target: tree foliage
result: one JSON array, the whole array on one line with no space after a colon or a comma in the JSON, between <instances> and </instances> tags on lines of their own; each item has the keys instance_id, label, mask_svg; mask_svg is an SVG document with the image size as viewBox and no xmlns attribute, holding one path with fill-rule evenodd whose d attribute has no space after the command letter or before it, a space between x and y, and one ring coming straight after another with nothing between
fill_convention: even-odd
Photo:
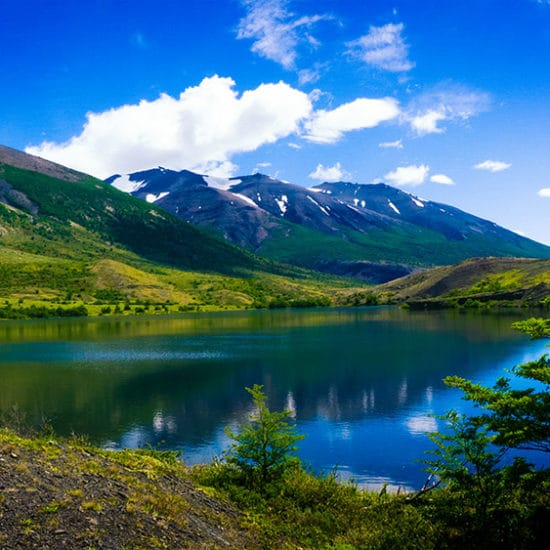
<instances>
[{"instance_id":1,"label":"tree foliage","mask_svg":"<svg viewBox=\"0 0 550 550\"><path fill-rule=\"evenodd\" d=\"M516 389L513 380L508 377L499 377L492 389L457 376L446 377L445 381L447 385L461 389L465 399L473 402L483 413L475 420L481 425L485 425L490 432L494 433L494 443L509 448L550 452L550 360L547 354L536 360L513 367L511 373L519 380L530 385L524 389ZM540 319L532 318L525 321L514 323L513 327L528 334L533 338L542 338L550 335L550 319Z\"/></svg>"},{"instance_id":2,"label":"tree foliage","mask_svg":"<svg viewBox=\"0 0 550 550\"><path fill-rule=\"evenodd\" d=\"M524 333L530 335L532 339L541 338L550 336L550 319L538 318L531 318L526 320L516 322L512 324L512 328Z\"/></svg>"},{"instance_id":3,"label":"tree foliage","mask_svg":"<svg viewBox=\"0 0 550 550\"><path fill-rule=\"evenodd\" d=\"M546 354L537 360L514 367L511 371L519 378L530 382L532 386L525 389L514 389L511 379L506 377L499 378L493 387L489 388L455 376L444 379L447 385L461 389L464 393L464 398L475 403L483 412L476 420L484 425L495 434L493 443L509 448L550 452L550 360Z\"/></svg>"},{"instance_id":4,"label":"tree foliage","mask_svg":"<svg viewBox=\"0 0 550 550\"><path fill-rule=\"evenodd\" d=\"M546 467L534 467L520 452L524 450L550 452L550 362L545 355L535 361L516 366L511 372L516 379L501 376L491 388L456 376L445 378L446 385L462 389L465 399L473 402L479 411L480 415L466 415L451 411L441 418L447 421L447 430L429 434L436 446L431 459L425 461L431 474L438 477L446 489L440 492L437 509L434 513L434 520L442 522L448 530L450 547L487 548L499 547L522 548L538 548L541 540L547 540L550 517L550 469ZM536 338L549 336L550 321L542 319L531 319L517 324L513 327ZM514 449L515 454L513 462L501 460L509 449Z\"/></svg>"},{"instance_id":5,"label":"tree foliage","mask_svg":"<svg viewBox=\"0 0 550 550\"><path fill-rule=\"evenodd\" d=\"M269 409L267 403L267 397L263 391L263 386L256 384L251 388L245 388L251 394L256 411L250 418L250 422L239 426L239 430L235 433L227 427L226 433L234 442L226 453L226 459L228 463L237 467L246 477L249 482L256 483L261 487L270 481L281 477L297 451L296 443L305 437L296 432L295 426L289 423L290 411L273 412Z\"/></svg>"}]
</instances>

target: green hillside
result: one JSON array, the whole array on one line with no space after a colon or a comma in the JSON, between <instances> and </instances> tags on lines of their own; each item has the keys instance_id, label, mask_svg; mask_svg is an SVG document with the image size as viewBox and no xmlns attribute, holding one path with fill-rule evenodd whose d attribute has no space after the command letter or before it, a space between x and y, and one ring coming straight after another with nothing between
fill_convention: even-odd
<instances>
[{"instance_id":1,"label":"green hillside","mask_svg":"<svg viewBox=\"0 0 550 550\"><path fill-rule=\"evenodd\" d=\"M406 265L412 268L423 268L457 263L473 257L488 256L531 257L545 258L550 256L550 248L526 239L521 239L500 242L497 251L494 236L480 234L461 240L451 241L438 231L405 224L362 232L341 228L340 234L328 235L307 227L289 223L277 231L271 231L269 236L261 245L256 252L264 256L295 265L301 265L311 269L319 269L319 258L323 258L325 263L336 262L357 262L364 261L380 263L382 268L386 264Z\"/></svg>"},{"instance_id":2,"label":"green hillside","mask_svg":"<svg viewBox=\"0 0 550 550\"><path fill-rule=\"evenodd\" d=\"M181 268L207 270L230 273L237 269L259 267L253 257L234 247L212 238L161 210L127 195L91 177L84 178L77 182L70 182L5 164L0 167L0 178L12 187L8 202L0 211L0 224L2 228L2 243L33 254L47 255L51 254L61 258L84 259L99 255L111 257L128 257L129 252L153 262L159 262Z\"/></svg>"},{"instance_id":3,"label":"green hillside","mask_svg":"<svg viewBox=\"0 0 550 550\"><path fill-rule=\"evenodd\" d=\"M429 308L436 309L448 307L489 307L493 305L530 306L550 307L550 260L517 258L495 258L489 257L471 259L455 265L435 268L407 276L376 287L373 291L375 295L384 296L398 302L405 302L414 308Z\"/></svg>"},{"instance_id":4,"label":"green hillside","mask_svg":"<svg viewBox=\"0 0 550 550\"><path fill-rule=\"evenodd\" d=\"M130 196L96 179L57 167L56 177L3 162L0 155L0 300L0 317L45 316L60 313L54 308L68 309L85 306L90 314L114 312L164 312L224 308L267 307L271 304L329 304L336 289L349 283L257 258L252 254L203 232L162 210ZM19 161L29 156L20 154Z\"/></svg>"}]
</instances>

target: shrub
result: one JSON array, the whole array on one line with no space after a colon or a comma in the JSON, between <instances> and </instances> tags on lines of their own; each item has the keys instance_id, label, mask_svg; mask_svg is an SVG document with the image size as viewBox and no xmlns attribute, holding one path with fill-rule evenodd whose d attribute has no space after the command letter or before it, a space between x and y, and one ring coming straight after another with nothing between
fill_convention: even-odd
<instances>
[{"instance_id":1,"label":"shrub","mask_svg":"<svg viewBox=\"0 0 550 550\"><path fill-rule=\"evenodd\" d=\"M240 425L236 433L227 428L226 433L235 442L226 453L227 464L234 465L244 475L248 484L257 484L262 490L267 483L281 478L285 470L291 463L297 449L296 442L305 437L297 433L295 427L289 423L289 411L275 412L270 411L267 405L267 397L263 391L263 386L255 384L252 388L245 388L252 396L256 411L250 418L250 423Z\"/></svg>"}]
</instances>

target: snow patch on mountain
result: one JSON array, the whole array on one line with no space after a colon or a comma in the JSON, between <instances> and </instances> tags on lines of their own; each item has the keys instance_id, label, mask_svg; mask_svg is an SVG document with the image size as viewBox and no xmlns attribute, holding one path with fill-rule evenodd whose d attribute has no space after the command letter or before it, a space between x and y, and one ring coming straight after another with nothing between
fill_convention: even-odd
<instances>
[{"instance_id":1,"label":"snow patch on mountain","mask_svg":"<svg viewBox=\"0 0 550 550\"><path fill-rule=\"evenodd\" d=\"M281 217L282 215L283 217L287 210L288 200L288 199L287 195L282 195L280 200L276 198L274 199L278 206L281 211Z\"/></svg>"},{"instance_id":2,"label":"snow patch on mountain","mask_svg":"<svg viewBox=\"0 0 550 550\"><path fill-rule=\"evenodd\" d=\"M398 209L393 203L391 200L388 200L388 204L397 214L401 214L401 213Z\"/></svg>"},{"instance_id":3,"label":"snow patch on mountain","mask_svg":"<svg viewBox=\"0 0 550 550\"><path fill-rule=\"evenodd\" d=\"M256 208L260 208L259 207L253 200L246 196L242 194L233 192L233 196L234 195L248 204Z\"/></svg>"},{"instance_id":4,"label":"snow patch on mountain","mask_svg":"<svg viewBox=\"0 0 550 550\"><path fill-rule=\"evenodd\" d=\"M159 200L168 195L169 195L169 192L162 192L157 195L156 195L150 193L146 194L145 200L149 203L153 203Z\"/></svg>"},{"instance_id":5,"label":"snow patch on mountain","mask_svg":"<svg viewBox=\"0 0 550 550\"><path fill-rule=\"evenodd\" d=\"M424 208L425 204L420 200L412 196L411 195L411 199L418 207L423 208Z\"/></svg>"},{"instance_id":6,"label":"snow patch on mountain","mask_svg":"<svg viewBox=\"0 0 550 550\"><path fill-rule=\"evenodd\" d=\"M327 210L326 208L325 208L316 201L311 197L308 195L307 194L307 199L308 199L320 209L325 215L330 216L330 214Z\"/></svg>"},{"instance_id":7,"label":"snow patch on mountain","mask_svg":"<svg viewBox=\"0 0 550 550\"><path fill-rule=\"evenodd\" d=\"M135 181L130 179L131 175L128 174L120 176L110 184L121 191L128 193L132 193L138 190L142 187L148 182L144 181Z\"/></svg>"},{"instance_id":8,"label":"snow patch on mountain","mask_svg":"<svg viewBox=\"0 0 550 550\"><path fill-rule=\"evenodd\" d=\"M346 207L355 212L360 213L362 212L357 208L348 204L345 204Z\"/></svg>"},{"instance_id":9,"label":"snow patch on mountain","mask_svg":"<svg viewBox=\"0 0 550 550\"><path fill-rule=\"evenodd\" d=\"M239 180L232 180L225 178L207 175L202 177L209 187L211 187L223 190L229 190L232 186L237 185L242 182Z\"/></svg>"}]
</instances>

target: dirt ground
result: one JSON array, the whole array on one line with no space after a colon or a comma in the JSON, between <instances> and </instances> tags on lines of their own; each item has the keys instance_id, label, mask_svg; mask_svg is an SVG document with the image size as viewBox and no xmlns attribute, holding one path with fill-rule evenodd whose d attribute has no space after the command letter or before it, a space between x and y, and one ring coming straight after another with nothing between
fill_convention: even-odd
<instances>
[{"instance_id":1,"label":"dirt ground","mask_svg":"<svg viewBox=\"0 0 550 550\"><path fill-rule=\"evenodd\" d=\"M152 453L106 452L67 442L58 442L53 439L22 439L10 432L0 430L0 549L133 549L144 548L196 549L217 548L253 549L257 547L249 530L243 526L243 516L229 504L209 496L194 486L187 475L185 466L174 460L165 462Z\"/></svg>"}]
</instances>

